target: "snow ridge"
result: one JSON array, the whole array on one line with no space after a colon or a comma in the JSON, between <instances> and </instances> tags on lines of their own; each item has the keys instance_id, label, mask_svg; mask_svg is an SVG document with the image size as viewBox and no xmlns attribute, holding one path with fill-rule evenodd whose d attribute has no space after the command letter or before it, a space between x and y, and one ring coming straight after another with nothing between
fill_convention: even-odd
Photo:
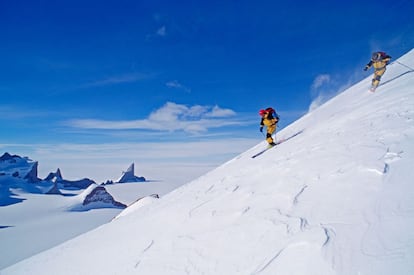
<instances>
[{"instance_id":1,"label":"snow ridge","mask_svg":"<svg viewBox=\"0 0 414 275\"><path fill-rule=\"evenodd\" d=\"M126 213L110 223L1 271L2 275L24 274L27 269L33 274L266 274L347 275L351 274L376 275L400 274L407 275L414 273L414 199L413 172L414 148L414 76L404 65L414 68L414 49L388 67L381 87L374 93L368 93L371 77L358 83L284 129L276 135L286 141L256 158L250 157L267 146L264 141L203 176L162 197ZM111 261L104 261L99 265L91 265L89 258L103 259L112 254ZM84 247L95 247L85 258Z\"/></svg>"}]
</instances>

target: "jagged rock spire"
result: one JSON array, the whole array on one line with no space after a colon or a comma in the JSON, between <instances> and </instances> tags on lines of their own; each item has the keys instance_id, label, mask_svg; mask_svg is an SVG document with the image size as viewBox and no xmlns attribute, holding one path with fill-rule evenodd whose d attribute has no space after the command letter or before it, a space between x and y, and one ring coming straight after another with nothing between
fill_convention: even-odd
<instances>
[{"instance_id":1,"label":"jagged rock spire","mask_svg":"<svg viewBox=\"0 0 414 275\"><path fill-rule=\"evenodd\" d=\"M133 163L128 167L127 171L123 172L122 175L117 182L119 183L134 182L141 182L147 180L143 177L139 177L135 176L134 171L134 163Z\"/></svg>"}]
</instances>

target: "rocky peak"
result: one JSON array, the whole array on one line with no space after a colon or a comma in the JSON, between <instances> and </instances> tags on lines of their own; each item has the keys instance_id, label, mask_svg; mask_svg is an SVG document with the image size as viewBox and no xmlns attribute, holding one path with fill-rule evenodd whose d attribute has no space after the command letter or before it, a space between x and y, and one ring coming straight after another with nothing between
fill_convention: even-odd
<instances>
[{"instance_id":1,"label":"rocky peak","mask_svg":"<svg viewBox=\"0 0 414 275\"><path fill-rule=\"evenodd\" d=\"M134 182L142 182L147 180L143 177L139 177L135 176L134 167L134 163L132 163L127 170L127 171L122 173L122 175L117 182L119 183Z\"/></svg>"},{"instance_id":2,"label":"rocky peak","mask_svg":"<svg viewBox=\"0 0 414 275\"><path fill-rule=\"evenodd\" d=\"M85 198L83 202L83 206L91 206L91 204L103 204L107 206L110 206L118 208L126 208L126 205L123 204L115 200L112 195L108 193L104 186L98 185L100 186L95 187Z\"/></svg>"}]
</instances>

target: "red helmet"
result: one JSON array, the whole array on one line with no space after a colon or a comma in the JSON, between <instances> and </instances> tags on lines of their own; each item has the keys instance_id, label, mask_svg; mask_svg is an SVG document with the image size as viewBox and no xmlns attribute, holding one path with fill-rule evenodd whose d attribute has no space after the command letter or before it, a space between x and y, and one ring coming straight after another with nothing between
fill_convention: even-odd
<instances>
[{"instance_id":1,"label":"red helmet","mask_svg":"<svg viewBox=\"0 0 414 275\"><path fill-rule=\"evenodd\" d=\"M264 111L263 109L259 111L259 115L262 116L266 114L267 113L265 109Z\"/></svg>"}]
</instances>

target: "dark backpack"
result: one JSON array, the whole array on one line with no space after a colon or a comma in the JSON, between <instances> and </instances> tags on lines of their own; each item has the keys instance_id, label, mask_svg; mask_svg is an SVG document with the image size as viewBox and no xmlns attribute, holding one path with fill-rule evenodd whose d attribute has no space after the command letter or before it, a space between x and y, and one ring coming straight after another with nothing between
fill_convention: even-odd
<instances>
[{"instance_id":1,"label":"dark backpack","mask_svg":"<svg viewBox=\"0 0 414 275\"><path fill-rule=\"evenodd\" d=\"M380 51L373 53L373 60L376 61L380 61L386 58L392 58L384 52ZM375 59L374 57L375 55Z\"/></svg>"},{"instance_id":2,"label":"dark backpack","mask_svg":"<svg viewBox=\"0 0 414 275\"><path fill-rule=\"evenodd\" d=\"M387 57L387 54L386 53L381 51L382 52L377 52L380 54L380 58L383 59Z\"/></svg>"},{"instance_id":3,"label":"dark backpack","mask_svg":"<svg viewBox=\"0 0 414 275\"><path fill-rule=\"evenodd\" d=\"M279 120L279 116L276 112L272 107L268 107L266 110L266 112L267 112L278 121Z\"/></svg>"}]
</instances>

